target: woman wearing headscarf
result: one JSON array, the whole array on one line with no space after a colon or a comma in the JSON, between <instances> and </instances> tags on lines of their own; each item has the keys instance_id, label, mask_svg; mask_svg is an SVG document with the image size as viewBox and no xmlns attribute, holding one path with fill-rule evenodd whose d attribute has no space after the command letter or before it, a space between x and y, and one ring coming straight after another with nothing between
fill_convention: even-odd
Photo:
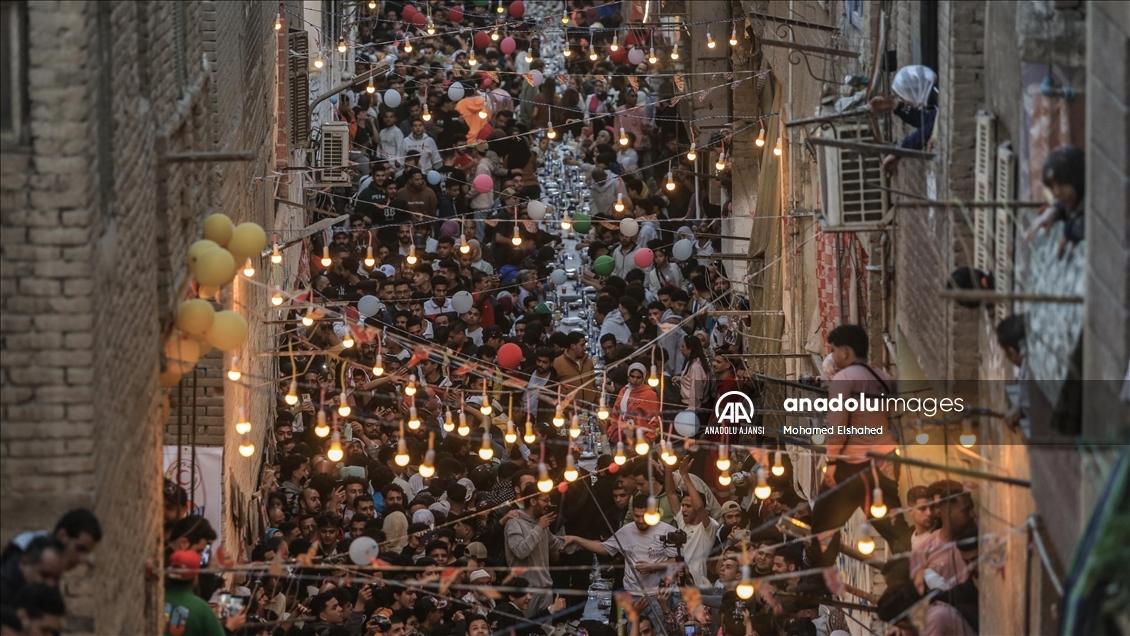
<instances>
[{"instance_id":1,"label":"woman wearing headscarf","mask_svg":"<svg viewBox=\"0 0 1130 636\"><path fill-rule=\"evenodd\" d=\"M683 405L686 409L698 412L701 408L707 392L710 364L705 355L701 341L697 336L689 335L684 337L680 350L685 360L684 366L681 374L676 376L671 380L679 387Z\"/></svg>"},{"instance_id":2,"label":"woman wearing headscarf","mask_svg":"<svg viewBox=\"0 0 1130 636\"><path fill-rule=\"evenodd\" d=\"M609 405L612 416L612 424L608 427L607 434L609 441L614 444L623 440L627 446L633 442L631 427L640 427L648 440L653 440L659 424L660 408L657 393L646 383L647 371L643 363L633 363L628 370L628 384L621 389L613 404Z\"/></svg>"}]
</instances>

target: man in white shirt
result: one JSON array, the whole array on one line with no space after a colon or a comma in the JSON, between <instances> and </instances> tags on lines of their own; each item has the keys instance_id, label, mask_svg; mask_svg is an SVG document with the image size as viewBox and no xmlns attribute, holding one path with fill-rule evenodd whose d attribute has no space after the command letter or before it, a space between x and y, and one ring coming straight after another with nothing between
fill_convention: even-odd
<instances>
[{"instance_id":1,"label":"man in white shirt","mask_svg":"<svg viewBox=\"0 0 1130 636\"><path fill-rule=\"evenodd\" d=\"M403 169L405 165L405 157L413 150L420 153L420 169L425 173L442 165L442 161L435 141L425 133L425 124L421 118L417 118L412 121L411 128L411 134L403 138L397 151L396 164L399 168Z\"/></svg>"},{"instance_id":2,"label":"man in white shirt","mask_svg":"<svg viewBox=\"0 0 1130 636\"><path fill-rule=\"evenodd\" d=\"M450 300L446 297L449 284L448 280L443 276L438 274L431 277L432 297L427 300L423 305L424 316L433 317L439 314L454 311Z\"/></svg>"},{"instance_id":3,"label":"man in white shirt","mask_svg":"<svg viewBox=\"0 0 1130 636\"><path fill-rule=\"evenodd\" d=\"M397 125L396 115L394 111L389 110L382 113L382 123L384 127L378 133L379 141L378 150L382 158L391 162L398 158L398 154L400 146L404 139L404 134ZM396 164L397 169L403 164Z\"/></svg>"},{"instance_id":4,"label":"man in white shirt","mask_svg":"<svg viewBox=\"0 0 1130 636\"><path fill-rule=\"evenodd\" d=\"M704 496L693 487L686 487L693 484L689 476L692 457L684 456L680 462L678 470L683 479L684 490L676 489L673 466L665 466L665 487L673 507L677 504L679 511L674 515L677 527L686 533L686 542L682 549L688 575L692 576L693 584L701 588L705 588L711 585L707 572L707 562L712 550L715 536L720 526L717 520L710 517L705 506Z\"/></svg>"},{"instance_id":5,"label":"man in white shirt","mask_svg":"<svg viewBox=\"0 0 1130 636\"><path fill-rule=\"evenodd\" d=\"M650 527L644 518L648 507L648 494L639 492L632 499L633 523L622 526L614 535L603 542L570 535L563 537L566 546L575 544L598 555L611 556L623 554L625 559L624 589L638 599L655 594L661 585L665 573L674 565L675 546L664 544L660 539L676 529L670 525L662 522Z\"/></svg>"}]
</instances>

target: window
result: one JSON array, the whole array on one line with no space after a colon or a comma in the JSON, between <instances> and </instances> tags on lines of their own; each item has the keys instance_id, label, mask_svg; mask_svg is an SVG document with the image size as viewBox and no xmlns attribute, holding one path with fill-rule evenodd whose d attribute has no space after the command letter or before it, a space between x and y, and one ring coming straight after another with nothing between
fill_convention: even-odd
<instances>
[{"instance_id":1,"label":"window","mask_svg":"<svg viewBox=\"0 0 1130 636\"><path fill-rule=\"evenodd\" d=\"M26 65L26 2L4 0L0 5L0 80L0 138L5 146L26 143L27 84Z\"/></svg>"},{"instance_id":2,"label":"window","mask_svg":"<svg viewBox=\"0 0 1130 636\"><path fill-rule=\"evenodd\" d=\"M863 0L848 0L845 2L846 16L848 22L857 29L862 30L863 22Z\"/></svg>"}]
</instances>

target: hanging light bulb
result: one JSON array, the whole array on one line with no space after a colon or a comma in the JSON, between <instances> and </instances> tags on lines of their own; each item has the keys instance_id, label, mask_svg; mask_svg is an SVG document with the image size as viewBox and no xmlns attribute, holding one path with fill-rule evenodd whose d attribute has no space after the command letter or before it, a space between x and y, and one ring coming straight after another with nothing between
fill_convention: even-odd
<instances>
[{"instance_id":1,"label":"hanging light bulb","mask_svg":"<svg viewBox=\"0 0 1130 636\"><path fill-rule=\"evenodd\" d=\"M376 261L373 255L372 247L368 245L366 252L366 256L363 261L364 267L372 269L375 265Z\"/></svg>"},{"instance_id":2,"label":"hanging light bulb","mask_svg":"<svg viewBox=\"0 0 1130 636\"><path fill-rule=\"evenodd\" d=\"M378 353L376 356L374 365L373 370L373 375L376 377L382 376L384 374L383 361L383 354Z\"/></svg>"},{"instance_id":3,"label":"hanging light bulb","mask_svg":"<svg viewBox=\"0 0 1130 636\"><path fill-rule=\"evenodd\" d=\"M449 409L445 415L445 419L443 425L444 430L449 433L454 431L456 427L453 421L452 413Z\"/></svg>"},{"instance_id":4,"label":"hanging light bulb","mask_svg":"<svg viewBox=\"0 0 1130 636\"><path fill-rule=\"evenodd\" d=\"M413 45L409 39L405 38L404 45L404 49L405 53L412 53L413 49Z\"/></svg>"},{"instance_id":5,"label":"hanging light bulb","mask_svg":"<svg viewBox=\"0 0 1130 636\"><path fill-rule=\"evenodd\" d=\"M647 382L649 386L653 388L658 387L660 383L660 379L657 372L657 367L655 364L651 364L650 374Z\"/></svg>"},{"instance_id":6,"label":"hanging light bulb","mask_svg":"<svg viewBox=\"0 0 1130 636\"><path fill-rule=\"evenodd\" d=\"M281 264L283 259L277 243L274 243L272 249L272 253L270 259L273 264Z\"/></svg>"},{"instance_id":7,"label":"hanging light bulb","mask_svg":"<svg viewBox=\"0 0 1130 636\"><path fill-rule=\"evenodd\" d=\"M496 42L500 40L500 35L496 28L495 30L491 32L490 36L491 40Z\"/></svg>"},{"instance_id":8,"label":"hanging light bulb","mask_svg":"<svg viewBox=\"0 0 1130 636\"><path fill-rule=\"evenodd\" d=\"M658 506L656 498L653 496L649 496L647 502L647 508L644 517L645 523L649 526L654 526L658 524L661 519L661 515Z\"/></svg>"},{"instance_id":9,"label":"hanging light bulb","mask_svg":"<svg viewBox=\"0 0 1130 636\"><path fill-rule=\"evenodd\" d=\"M591 61L595 61L599 58L594 45L590 44L589 54L589 58Z\"/></svg>"},{"instance_id":10,"label":"hanging light bulb","mask_svg":"<svg viewBox=\"0 0 1130 636\"><path fill-rule=\"evenodd\" d=\"M533 61L534 57L531 49L527 49L525 56L525 62L529 63Z\"/></svg>"},{"instance_id":11,"label":"hanging light bulb","mask_svg":"<svg viewBox=\"0 0 1130 636\"><path fill-rule=\"evenodd\" d=\"M271 299L271 304L275 306L280 306L284 303L284 298L280 291L277 290L273 292Z\"/></svg>"},{"instance_id":12,"label":"hanging light bulb","mask_svg":"<svg viewBox=\"0 0 1130 636\"><path fill-rule=\"evenodd\" d=\"M562 411L562 407L559 402L556 408L552 423L555 428L561 428L565 423L565 419Z\"/></svg>"},{"instance_id":13,"label":"hanging light bulb","mask_svg":"<svg viewBox=\"0 0 1130 636\"><path fill-rule=\"evenodd\" d=\"M239 414L235 429L237 433L243 435L249 433L252 427L251 423L246 415L246 411L242 405L239 409Z\"/></svg>"},{"instance_id":14,"label":"hanging light bulb","mask_svg":"<svg viewBox=\"0 0 1130 636\"><path fill-rule=\"evenodd\" d=\"M671 60L679 60L678 44L676 43L672 45L672 50L670 56Z\"/></svg>"},{"instance_id":15,"label":"hanging light bulb","mask_svg":"<svg viewBox=\"0 0 1130 636\"><path fill-rule=\"evenodd\" d=\"M564 25L568 25L571 20L571 18L569 12L565 12L561 19L561 23Z\"/></svg>"},{"instance_id":16,"label":"hanging light bulb","mask_svg":"<svg viewBox=\"0 0 1130 636\"><path fill-rule=\"evenodd\" d=\"M724 170L726 166L725 161L725 152L719 152L718 158L716 162L715 167L718 171Z\"/></svg>"},{"instance_id":17,"label":"hanging light bulb","mask_svg":"<svg viewBox=\"0 0 1130 636\"><path fill-rule=\"evenodd\" d=\"M776 156L781 156L783 152L783 138L779 135L772 153Z\"/></svg>"},{"instance_id":18,"label":"hanging light bulb","mask_svg":"<svg viewBox=\"0 0 1130 636\"><path fill-rule=\"evenodd\" d=\"M460 245L459 250L461 254L469 254L471 250L469 243L468 243L465 235L460 235Z\"/></svg>"},{"instance_id":19,"label":"hanging light bulb","mask_svg":"<svg viewBox=\"0 0 1130 636\"><path fill-rule=\"evenodd\" d=\"M543 462L539 464L539 478L537 484L539 491L543 493L547 493L551 491L554 485L554 483L548 474L548 470L546 464Z\"/></svg>"},{"instance_id":20,"label":"hanging light bulb","mask_svg":"<svg viewBox=\"0 0 1130 636\"><path fill-rule=\"evenodd\" d=\"M477 66L478 62L473 49L469 53L468 64L472 67Z\"/></svg>"},{"instance_id":21,"label":"hanging light bulb","mask_svg":"<svg viewBox=\"0 0 1130 636\"><path fill-rule=\"evenodd\" d=\"M247 258L244 267L243 272L244 276L248 278L252 278L255 274L255 269L253 264L250 258Z\"/></svg>"},{"instance_id":22,"label":"hanging light bulb","mask_svg":"<svg viewBox=\"0 0 1130 636\"><path fill-rule=\"evenodd\" d=\"M738 39L736 27L736 23L732 28L730 36L729 41L730 46L738 46Z\"/></svg>"},{"instance_id":23,"label":"hanging light bulb","mask_svg":"<svg viewBox=\"0 0 1130 636\"><path fill-rule=\"evenodd\" d=\"M759 148L765 146L765 140L766 131L763 124L758 136L754 143Z\"/></svg>"},{"instance_id":24,"label":"hanging light bulb","mask_svg":"<svg viewBox=\"0 0 1130 636\"><path fill-rule=\"evenodd\" d=\"M771 487L768 485L764 469L759 467L757 475L757 484L754 490L754 493L757 498L761 500L766 500L771 496L772 492Z\"/></svg>"},{"instance_id":25,"label":"hanging light bulb","mask_svg":"<svg viewBox=\"0 0 1130 636\"><path fill-rule=\"evenodd\" d=\"M511 241L514 246L520 246L522 243L522 239L519 230L519 225L515 223L513 235Z\"/></svg>"},{"instance_id":26,"label":"hanging light bulb","mask_svg":"<svg viewBox=\"0 0 1130 636\"><path fill-rule=\"evenodd\" d=\"M425 29L428 35L434 35L436 30L435 25L431 18L429 17L426 23Z\"/></svg>"},{"instance_id":27,"label":"hanging light bulb","mask_svg":"<svg viewBox=\"0 0 1130 636\"><path fill-rule=\"evenodd\" d=\"M494 451L491 442L491 437L489 432L483 432L482 444L478 452L479 457L484 461L490 461L494 455Z\"/></svg>"},{"instance_id":28,"label":"hanging light bulb","mask_svg":"<svg viewBox=\"0 0 1130 636\"><path fill-rule=\"evenodd\" d=\"M563 50L563 56L567 58L571 57L572 53L571 47L567 45L566 45Z\"/></svg>"},{"instance_id":29,"label":"hanging light bulb","mask_svg":"<svg viewBox=\"0 0 1130 636\"><path fill-rule=\"evenodd\" d=\"M513 444L517 442L518 437L516 432L515 425L512 419L508 419L506 431L504 435L504 439L507 444Z\"/></svg>"},{"instance_id":30,"label":"hanging light bulb","mask_svg":"<svg viewBox=\"0 0 1130 636\"><path fill-rule=\"evenodd\" d=\"M782 455L781 451L776 451L774 459L774 463L771 470L772 474L776 476L781 476L785 473L785 469L782 462Z\"/></svg>"},{"instance_id":31,"label":"hanging light bulb","mask_svg":"<svg viewBox=\"0 0 1130 636\"><path fill-rule=\"evenodd\" d=\"M626 146L629 144L629 140L623 127L620 127L619 145Z\"/></svg>"},{"instance_id":32,"label":"hanging light bulb","mask_svg":"<svg viewBox=\"0 0 1130 636\"><path fill-rule=\"evenodd\" d=\"M731 465L731 460L730 462L728 445L724 444L719 447L718 456L716 460L716 466L721 472L729 469Z\"/></svg>"},{"instance_id":33,"label":"hanging light bulb","mask_svg":"<svg viewBox=\"0 0 1130 636\"><path fill-rule=\"evenodd\" d=\"M313 63L316 69L322 69L324 66L324 61L321 55L320 50L316 56Z\"/></svg>"},{"instance_id":34,"label":"hanging light bulb","mask_svg":"<svg viewBox=\"0 0 1130 636\"><path fill-rule=\"evenodd\" d=\"M480 119L484 120L488 119L490 115L487 107L487 103L484 99L484 103L481 109L479 110L478 115Z\"/></svg>"},{"instance_id":35,"label":"hanging light bulb","mask_svg":"<svg viewBox=\"0 0 1130 636\"><path fill-rule=\"evenodd\" d=\"M865 556L873 553L875 549L876 545L870 534L871 527L866 521L860 524L860 530L861 536L856 545L857 550Z\"/></svg>"},{"instance_id":36,"label":"hanging light bulb","mask_svg":"<svg viewBox=\"0 0 1130 636\"><path fill-rule=\"evenodd\" d=\"M966 448L970 448L976 444L976 437L972 430L970 420L968 419L963 419L963 431L959 438L959 443Z\"/></svg>"},{"instance_id":37,"label":"hanging light bulb","mask_svg":"<svg viewBox=\"0 0 1130 636\"><path fill-rule=\"evenodd\" d=\"M692 141L689 149L687 153L686 157L688 161L692 162L696 161L697 157L696 147L694 142Z\"/></svg>"},{"instance_id":38,"label":"hanging light bulb","mask_svg":"<svg viewBox=\"0 0 1130 636\"><path fill-rule=\"evenodd\" d=\"M434 461L435 453L434 449L429 448L426 454L423 462L420 466L418 471L420 476L425 479L433 477L435 473Z\"/></svg>"},{"instance_id":39,"label":"hanging light bulb","mask_svg":"<svg viewBox=\"0 0 1130 636\"><path fill-rule=\"evenodd\" d=\"M569 430L569 436L574 439L576 439L581 435L581 430L579 424L579 417L574 413L571 419L571 422Z\"/></svg>"},{"instance_id":40,"label":"hanging light bulb","mask_svg":"<svg viewBox=\"0 0 1130 636\"><path fill-rule=\"evenodd\" d=\"M564 231L568 231L571 227L572 224L571 217L568 211L565 211L562 216L561 223L561 229Z\"/></svg>"},{"instance_id":41,"label":"hanging light bulb","mask_svg":"<svg viewBox=\"0 0 1130 636\"><path fill-rule=\"evenodd\" d=\"M398 442L398 448L397 453L394 458L394 462L400 467L407 466L410 460L406 440L402 435Z\"/></svg>"},{"instance_id":42,"label":"hanging light bulb","mask_svg":"<svg viewBox=\"0 0 1130 636\"><path fill-rule=\"evenodd\" d=\"M505 12L505 9L501 1L502 0L500 0L496 9L497 13L502 14Z\"/></svg>"},{"instance_id":43,"label":"hanging light bulb","mask_svg":"<svg viewBox=\"0 0 1130 636\"><path fill-rule=\"evenodd\" d=\"M706 44L709 49L713 49L717 46L711 35L708 29L706 35Z\"/></svg>"},{"instance_id":44,"label":"hanging light bulb","mask_svg":"<svg viewBox=\"0 0 1130 636\"><path fill-rule=\"evenodd\" d=\"M459 424L456 430L457 434L462 437L468 437L471 431L471 430L467 422L465 411L461 410L459 416Z\"/></svg>"},{"instance_id":45,"label":"hanging light bulb","mask_svg":"<svg viewBox=\"0 0 1130 636\"><path fill-rule=\"evenodd\" d=\"M741 571L742 575L740 581L736 587L735 591L738 597L743 600L747 600L751 598L755 592L755 588L750 579L750 569L748 565L743 565Z\"/></svg>"},{"instance_id":46,"label":"hanging light bulb","mask_svg":"<svg viewBox=\"0 0 1130 636\"><path fill-rule=\"evenodd\" d=\"M281 12L276 14L276 18L274 22L274 31L281 31L283 25L281 18Z\"/></svg>"},{"instance_id":47,"label":"hanging light bulb","mask_svg":"<svg viewBox=\"0 0 1130 636\"><path fill-rule=\"evenodd\" d=\"M377 91L372 77L370 77L368 83L366 87L366 92L369 94L373 94Z\"/></svg>"},{"instance_id":48,"label":"hanging light bulb","mask_svg":"<svg viewBox=\"0 0 1130 636\"><path fill-rule=\"evenodd\" d=\"M655 51L654 46L650 47L650 51L648 60L649 64L655 65L659 61Z\"/></svg>"},{"instance_id":49,"label":"hanging light bulb","mask_svg":"<svg viewBox=\"0 0 1130 636\"><path fill-rule=\"evenodd\" d=\"M915 439L918 444L923 445L927 444L929 441L929 434L922 428L920 420L916 425L918 430L918 432Z\"/></svg>"},{"instance_id":50,"label":"hanging light bulb","mask_svg":"<svg viewBox=\"0 0 1130 636\"><path fill-rule=\"evenodd\" d=\"M720 472L718 479L719 484L725 487L730 485L732 481L732 478L728 470Z\"/></svg>"},{"instance_id":51,"label":"hanging light bulb","mask_svg":"<svg viewBox=\"0 0 1130 636\"><path fill-rule=\"evenodd\" d=\"M818 433L812 435L811 438L813 444L820 445L824 444L825 440L825 435Z\"/></svg>"},{"instance_id":52,"label":"hanging light bulb","mask_svg":"<svg viewBox=\"0 0 1130 636\"><path fill-rule=\"evenodd\" d=\"M419 430L421 426L416 407L414 405L409 408L409 418L407 422L407 426L409 430Z\"/></svg>"},{"instance_id":53,"label":"hanging light bulb","mask_svg":"<svg viewBox=\"0 0 1130 636\"><path fill-rule=\"evenodd\" d=\"M238 356L233 355L232 358L231 365L227 372L227 376L232 382L240 380L242 374L238 366Z\"/></svg>"},{"instance_id":54,"label":"hanging light bulb","mask_svg":"<svg viewBox=\"0 0 1130 636\"><path fill-rule=\"evenodd\" d=\"M338 415L344 418L349 416L352 410L348 403L343 399L339 404L338 411Z\"/></svg>"},{"instance_id":55,"label":"hanging light bulb","mask_svg":"<svg viewBox=\"0 0 1130 636\"><path fill-rule=\"evenodd\" d=\"M344 348L349 349L353 347L355 343L354 338L352 334L352 329L347 326L345 335L342 339L341 343Z\"/></svg>"},{"instance_id":56,"label":"hanging light bulb","mask_svg":"<svg viewBox=\"0 0 1130 636\"><path fill-rule=\"evenodd\" d=\"M606 398L604 393L602 393L599 404L597 414L598 419L603 421L609 419L610 413L607 407L606 402Z\"/></svg>"},{"instance_id":57,"label":"hanging light bulb","mask_svg":"<svg viewBox=\"0 0 1130 636\"><path fill-rule=\"evenodd\" d=\"M331 257L329 253L328 244L323 247L322 255L320 260L320 264L324 267L328 268L328 267L332 266L333 262Z\"/></svg>"},{"instance_id":58,"label":"hanging light bulb","mask_svg":"<svg viewBox=\"0 0 1130 636\"><path fill-rule=\"evenodd\" d=\"M579 477L579 473L576 468L574 458L571 450L566 457L566 463L563 475L564 479L568 482L574 482Z\"/></svg>"},{"instance_id":59,"label":"hanging light bulb","mask_svg":"<svg viewBox=\"0 0 1130 636\"><path fill-rule=\"evenodd\" d=\"M616 212L624 212L625 206L623 199L623 193L618 193L616 203L615 201L614 208Z\"/></svg>"},{"instance_id":60,"label":"hanging light bulb","mask_svg":"<svg viewBox=\"0 0 1130 636\"><path fill-rule=\"evenodd\" d=\"M297 392L297 385L296 380L292 380L289 387L289 389L284 399L288 405L293 406L297 404L299 400Z\"/></svg>"},{"instance_id":61,"label":"hanging light bulb","mask_svg":"<svg viewBox=\"0 0 1130 636\"><path fill-rule=\"evenodd\" d=\"M523 442L527 445L532 445L536 440L536 436L533 427L532 420L528 419L526 423L525 430L523 437Z\"/></svg>"},{"instance_id":62,"label":"hanging light bulb","mask_svg":"<svg viewBox=\"0 0 1130 636\"><path fill-rule=\"evenodd\" d=\"M313 311L312 309L308 309L307 313L301 318L301 322L303 326L308 327L312 326L315 323Z\"/></svg>"},{"instance_id":63,"label":"hanging light bulb","mask_svg":"<svg viewBox=\"0 0 1130 636\"><path fill-rule=\"evenodd\" d=\"M416 254L414 242L410 247L408 255L406 257L406 262L411 265L415 265L418 261Z\"/></svg>"},{"instance_id":64,"label":"hanging light bulb","mask_svg":"<svg viewBox=\"0 0 1130 636\"><path fill-rule=\"evenodd\" d=\"M672 466L676 465L678 462L678 457L675 452L672 443L666 440L665 445L667 455L663 460L667 465Z\"/></svg>"},{"instance_id":65,"label":"hanging light bulb","mask_svg":"<svg viewBox=\"0 0 1130 636\"><path fill-rule=\"evenodd\" d=\"M873 491L872 496L872 503L870 507L870 511L873 518L880 519L886 516L888 509L883 500L883 494L880 488L876 487Z\"/></svg>"},{"instance_id":66,"label":"hanging light bulb","mask_svg":"<svg viewBox=\"0 0 1130 636\"><path fill-rule=\"evenodd\" d=\"M369 9L375 9L377 8L377 4L376 0L370 0L367 5Z\"/></svg>"},{"instance_id":67,"label":"hanging light bulb","mask_svg":"<svg viewBox=\"0 0 1130 636\"><path fill-rule=\"evenodd\" d=\"M327 422L327 416L325 410L319 410L314 431L317 437L322 438L328 436L330 432L330 428Z\"/></svg>"},{"instance_id":68,"label":"hanging light bulb","mask_svg":"<svg viewBox=\"0 0 1130 636\"><path fill-rule=\"evenodd\" d=\"M339 53L344 54L348 51L348 47L344 38L340 38L337 48Z\"/></svg>"},{"instance_id":69,"label":"hanging light bulb","mask_svg":"<svg viewBox=\"0 0 1130 636\"><path fill-rule=\"evenodd\" d=\"M661 440L659 446L661 451L660 456L661 461L665 464L672 465L669 461L670 455L666 442Z\"/></svg>"},{"instance_id":70,"label":"hanging light bulb","mask_svg":"<svg viewBox=\"0 0 1130 636\"><path fill-rule=\"evenodd\" d=\"M251 441L248 435L244 435L238 448L238 452L243 457L248 458L254 455L256 450L255 446Z\"/></svg>"},{"instance_id":71,"label":"hanging light bulb","mask_svg":"<svg viewBox=\"0 0 1130 636\"><path fill-rule=\"evenodd\" d=\"M485 416L490 416L493 410L490 399L486 391L484 385L484 389L482 397L482 402L480 406L480 412Z\"/></svg>"},{"instance_id":72,"label":"hanging light bulb","mask_svg":"<svg viewBox=\"0 0 1130 636\"><path fill-rule=\"evenodd\" d=\"M616 464L621 466L625 464L627 460L626 456L624 452L624 445L622 440L617 442L616 451L613 459Z\"/></svg>"},{"instance_id":73,"label":"hanging light bulb","mask_svg":"<svg viewBox=\"0 0 1130 636\"><path fill-rule=\"evenodd\" d=\"M404 390L404 394L410 397L415 395L417 391L416 384L416 375L410 375L408 384Z\"/></svg>"},{"instance_id":74,"label":"hanging light bulb","mask_svg":"<svg viewBox=\"0 0 1130 636\"><path fill-rule=\"evenodd\" d=\"M555 130L551 124L546 133L546 137L551 140L553 140L556 138L557 134Z\"/></svg>"},{"instance_id":75,"label":"hanging light bulb","mask_svg":"<svg viewBox=\"0 0 1130 636\"><path fill-rule=\"evenodd\" d=\"M618 37L617 33L614 32L613 40L609 46L609 51L614 52L619 51Z\"/></svg>"},{"instance_id":76,"label":"hanging light bulb","mask_svg":"<svg viewBox=\"0 0 1130 636\"><path fill-rule=\"evenodd\" d=\"M342 460L344 456L344 452L340 440L340 434L335 431L329 448L326 454L327 459L332 462L338 462Z\"/></svg>"},{"instance_id":77,"label":"hanging light bulb","mask_svg":"<svg viewBox=\"0 0 1130 636\"><path fill-rule=\"evenodd\" d=\"M636 441L635 450L638 455L646 455L650 449L649 443L647 442L646 437L642 428L636 427Z\"/></svg>"}]
</instances>

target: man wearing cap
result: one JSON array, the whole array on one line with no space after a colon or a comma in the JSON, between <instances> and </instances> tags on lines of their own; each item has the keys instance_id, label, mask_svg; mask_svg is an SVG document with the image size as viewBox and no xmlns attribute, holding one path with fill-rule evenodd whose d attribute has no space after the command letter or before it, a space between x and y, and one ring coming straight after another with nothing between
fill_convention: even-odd
<instances>
[{"instance_id":1,"label":"man wearing cap","mask_svg":"<svg viewBox=\"0 0 1130 636\"><path fill-rule=\"evenodd\" d=\"M225 636L224 627L206 601L195 594L193 588L201 563L200 554L192 550L179 550L172 553L168 560L168 572L166 576L164 613L166 620L164 633L168 636ZM233 627L229 618L229 629L238 629L239 625ZM242 613L233 618L244 618L246 614Z\"/></svg>"},{"instance_id":2,"label":"man wearing cap","mask_svg":"<svg viewBox=\"0 0 1130 636\"><path fill-rule=\"evenodd\" d=\"M496 607L496 603L490 596L486 589L491 583L491 575L486 569L478 569L471 572L468 581L475 588L464 595L463 600L470 605L474 614L486 616ZM482 550L485 554L485 546ZM472 544L481 546L483 544Z\"/></svg>"}]
</instances>

